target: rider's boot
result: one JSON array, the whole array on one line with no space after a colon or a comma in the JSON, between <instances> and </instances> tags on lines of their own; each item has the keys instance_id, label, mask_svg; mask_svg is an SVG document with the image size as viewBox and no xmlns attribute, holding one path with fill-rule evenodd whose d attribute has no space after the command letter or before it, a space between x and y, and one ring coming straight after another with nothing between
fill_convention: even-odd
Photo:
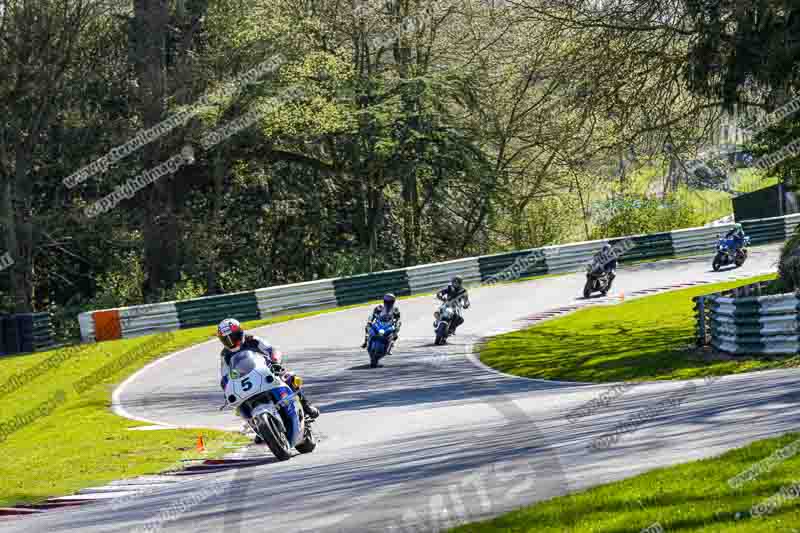
<instances>
[{"instance_id":1,"label":"rider's boot","mask_svg":"<svg viewBox=\"0 0 800 533\"><path fill-rule=\"evenodd\" d=\"M309 402L308 400L302 392L298 392L299 398L305 414L312 420L316 419L320 413L319 409Z\"/></svg>"},{"instance_id":2,"label":"rider's boot","mask_svg":"<svg viewBox=\"0 0 800 533\"><path fill-rule=\"evenodd\" d=\"M609 280L608 285L605 290L604 292L606 293L610 291L614 280L616 276L614 272L610 272L612 273L609 273Z\"/></svg>"},{"instance_id":3,"label":"rider's boot","mask_svg":"<svg viewBox=\"0 0 800 533\"><path fill-rule=\"evenodd\" d=\"M457 328L464 322L464 318L456 317L451 328L451 332L450 335L455 336Z\"/></svg>"}]
</instances>

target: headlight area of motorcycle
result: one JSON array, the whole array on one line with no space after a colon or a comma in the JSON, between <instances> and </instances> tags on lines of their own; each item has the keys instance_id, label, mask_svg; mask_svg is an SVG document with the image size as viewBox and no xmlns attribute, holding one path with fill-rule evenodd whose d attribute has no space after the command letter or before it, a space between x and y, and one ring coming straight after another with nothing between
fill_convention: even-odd
<instances>
[{"instance_id":1,"label":"headlight area of motorcycle","mask_svg":"<svg viewBox=\"0 0 800 533\"><path fill-rule=\"evenodd\" d=\"M385 330L383 329L381 329L378 331L379 335L383 336L385 334Z\"/></svg>"}]
</instances>

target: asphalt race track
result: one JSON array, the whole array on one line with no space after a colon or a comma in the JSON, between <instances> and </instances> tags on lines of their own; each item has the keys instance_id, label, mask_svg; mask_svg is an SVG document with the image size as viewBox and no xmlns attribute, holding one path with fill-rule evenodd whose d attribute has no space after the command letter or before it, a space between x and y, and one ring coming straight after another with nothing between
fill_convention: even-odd
<instances>
[{"instance_id":1,"label":"asphalt race track","mask_svg":"<svg viewBox=\"0 0 800 533\"><path fill-rule=\"evenodd\" d=\"M695 388L687 392L687 382L661 382L638 385L596 413L570 422L565 415L610 387L513 378L485 369L468 356L474 343L489 335L524 327L526 317L542 311L582 302L583 273L564 276L473 290L465 323L448 346L433 347L432 312L436 309L432 295L400 301L404 321L400 343L379 369L369 370L367 354L359 348L369 306L266 327L256 331L287 353L287 366L305 377L308 395L324 412L316 425L322 441L315 452L280 463L270 460L256 466L185 478L154 493L137 496L120 505L102 503L3 522L0 530L35 532L128 532L143 526L171 504L199 494L206 499L186 506L161 525L163 531L197 532L282 531L286 532L433 531L462 522L486 518L533 502L660 467L712 456L759 439L798 429L800 376L796 371L772 371L727 377L711 382L694 379ZM145 368L117 390L118 411L149 424L238 429L242 424L230 411L220 412L218 345L215 340L178 353ZM595 301L615 301L618 294L693 281L720 281L774 271L778 246L751 248L751 256L742 268L713 273L710 256L645 264L620 269L612 295ZM665 409L606 450L590 450L591 439L607 434L633 414L676 394L684 394L675 409ZM249 453L270 454L264 445Z\"/></svg>"}]
</instances>

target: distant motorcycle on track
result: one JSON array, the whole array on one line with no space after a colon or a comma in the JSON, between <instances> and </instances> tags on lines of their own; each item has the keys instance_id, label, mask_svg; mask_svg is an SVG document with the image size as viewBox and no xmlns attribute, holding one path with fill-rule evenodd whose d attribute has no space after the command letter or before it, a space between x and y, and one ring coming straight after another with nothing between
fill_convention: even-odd
<instances>
[{"instance_id":1,"label":"distant motorcycle on track","mask_svg":"<svg viewBox=\"0 0 800 533\"><path fill-rule=\"evenodd\" d=\"M274 373L262 355L249 350L243 350L233 357L230 364L230 370L225 388L226 403L220 410L230 407L235 408L237 415L244 419L255 432L267 445L277 459L286 460L290 458L292 448L303 454L312 452L316 447L316 438L311 426L311 420L306 417L297 394L278 374ZM302 383L295 383L298 388Z\"/></svg>"},{"instance_id":2,"label":"distant motorcycle on track","mask_svg":"<svg viewBox=\"0 0 800 533\"><path fill-rule=\"evenodd\" d=\"M610 288L611 282L611 278L610 273L606 271L600 266L599 267L593 264L587 265L586 282L583 291L583 296L587 299L591 297L592 293L596 292L600 292L602 296L606 296Z\"/></svg>"},{"instance_id":3,"label":"distant motorcycle on track","mask_svg":"<svg viewBox=\"0 0 800 533\"><path fill-rule=\"evenodd\" d=\"M717 251L712 262L712 267L714 271L718 271L723 266L734 264L738 267L742 266L746 260L748 256L747 246L750 246L750 237L745 236L742 245L737 248L735 239L731 237L726 238L724 237L720 238L717 244Z\"/></svg>"},{"instance_id":4,"label":"distant motorcycle on track","mask_svg":"<svg viewBox=\"0 0 800 533\"><path fill-rule=\"evenodd\" d=\"M453 300L442 302L438 310L434 314L435 345L442 345L447 343L447 339L453 332L459 318L461 317L463 305L460 298Z\"/></svg>"}]
</instances>

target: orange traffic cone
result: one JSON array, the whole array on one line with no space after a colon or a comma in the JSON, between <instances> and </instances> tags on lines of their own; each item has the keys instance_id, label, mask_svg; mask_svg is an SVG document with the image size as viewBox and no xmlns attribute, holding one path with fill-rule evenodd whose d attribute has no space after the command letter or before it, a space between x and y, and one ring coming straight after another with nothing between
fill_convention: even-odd
<instances>
[{"instance_id":1,"label":"orange traffic cone","mask_svg":"<svg viewBox=\"0 0 800 533\"><path fill-rule=\"evenodd\" d=\"M201 433L198 437L196 446L197 452L204 452L205 450L204 444L204 440L202 435Z\"/></svg>"},{"instance_id":2,"label":"orange traffic cone","mask_svg":"<svg viewBox=\"0 0 800 533\"><path fill-rule=\"evenodd\" d=\"M624 291L621 291L621 293L620 297L621 301L624 301Z\"/></svg>"}]
</instances>

